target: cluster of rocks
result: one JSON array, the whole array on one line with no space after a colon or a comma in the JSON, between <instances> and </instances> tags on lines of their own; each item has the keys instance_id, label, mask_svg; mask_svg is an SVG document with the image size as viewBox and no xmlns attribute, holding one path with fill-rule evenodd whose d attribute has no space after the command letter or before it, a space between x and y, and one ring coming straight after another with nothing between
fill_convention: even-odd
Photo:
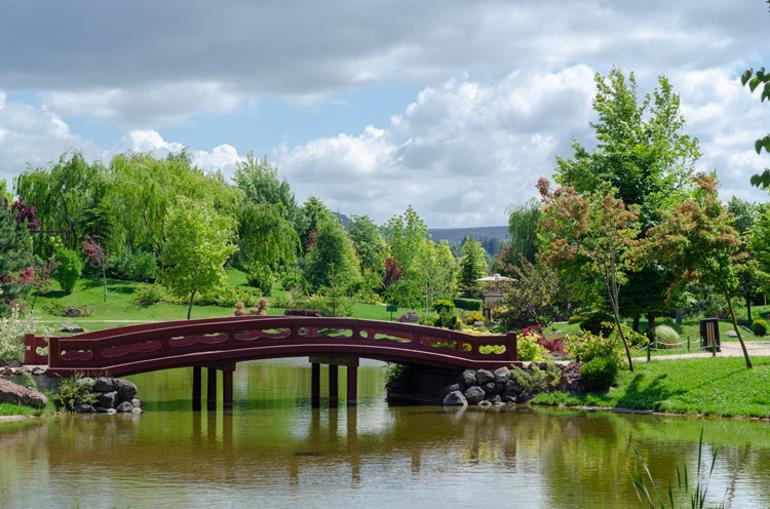
<instances>
[{"instance_id":1,"label":"cluster of rocks","mask_svg":"<svg viewBox=\"0 0 770 509\"><path fill-rule=\"evenodd\" d=\"M4 379L0 379L0 402L31 407L40 409L45 407L48 401L46 395Z\"/></svg>"},{"instance_id":2,"label":"cluster of rocks","mask_svg":"<svg viewBox=\"0 0 770 509\"><path fill-rule=\"evenodd\" d=\"M24 375L25 372L35 376L42 376L46 375L47 369L42 366L23 366L20 361L13 360L4 366L0 366L0 376L13 377L19 377Z\"/></svg>"},{"instance_id":3,"label":"cluster of rocks","mask_svg":"<svg viewBox=\"0 0 770 509\"><path fill-rule=\"evenodd\" d=\"M530 384L521 384L516 377L512 377L512 371L507 367L502 367L492 371L485 369L467 369L462 372L457 382L446 387L442 391L442 404L446 406L459 406L478 405L482 407L487 407L495 405L501 406L507 404L523 403L534 397L536 390ZM537 389L537 391L544 390L555 385L555 378L559 376L568 366L556 364L559 374L546 374L543 385ZM542 363L525 363L521 368L524 374L530 375L535 368L543 371L547 367Z\"/></svg>"},{"instance_id":4,"label":"cluster of rocks","mask_svg":"<svg viewBox=\"0 0 770 509\"><path fill-rule=\"evenodd\" d=\"M79 404L72 409L78 413L105 413L109 414L122 413L132 413L137 414L141 413L141 401L136 398L137 388L135 384L127 380L118 378L100 377L94 378L80 378L76 383L88 385L96 404Z\"/></svg>"}]
</instances>

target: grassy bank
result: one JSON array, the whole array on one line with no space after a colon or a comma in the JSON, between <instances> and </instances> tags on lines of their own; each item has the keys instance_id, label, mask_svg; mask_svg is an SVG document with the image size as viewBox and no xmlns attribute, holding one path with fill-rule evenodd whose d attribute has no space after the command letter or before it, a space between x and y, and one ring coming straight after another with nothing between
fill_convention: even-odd
<instances>
[{"instance_id":1,"label":"grassy bank","mask_svg":"<svg viewBox=\"0 0 770 509\"><path fill-rule=\"evenodd\" d=\"M562 392L538 395L532 402L537 404L552 405L617 407L632 409L647 409L663 412L725 416L741 416L770 418L770 358L754 358L754 369L746 369L742 358L718 358L660 361L636 366L634 373L625 370L621 372L617 385L606 394L586 394L574 395Z\"/></svg>"},{"instance_id":2,"label":"grassy bank","mask_svg":"<svg viewBox=\"0 0 770 509\"><path fill-rule=\"evenodd\" d=\"M0 416L14 416L18 415L27 416L37 416L54 411L52 405L42 409L36 409L24 406L16 405L8 403L0 403Z\"/></svg>"}]
</instances>

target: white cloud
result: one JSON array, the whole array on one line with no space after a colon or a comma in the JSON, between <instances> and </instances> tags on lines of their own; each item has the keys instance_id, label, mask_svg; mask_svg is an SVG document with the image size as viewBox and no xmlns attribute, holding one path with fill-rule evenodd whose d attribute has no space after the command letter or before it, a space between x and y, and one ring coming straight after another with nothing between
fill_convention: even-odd
<instances>
[{"instance_id":1,"label":"white cloud","mask_svg":"<svg viewBox=\"0 0 770 509\"><path fill-rule=\"evenodd\" d=\"M157 130L132 130L113 151L113 154L126 150L136 152L148 152L158 157L165 157L172 153L178 153L187 148L181 143L165 140ZM245 159L238 154L236 148L228 144L220 144L209 151L198 149L188 149L193 164L205 170L220 170L226 175L231 175L236 164Z\"/></svg>"}]
</instances>

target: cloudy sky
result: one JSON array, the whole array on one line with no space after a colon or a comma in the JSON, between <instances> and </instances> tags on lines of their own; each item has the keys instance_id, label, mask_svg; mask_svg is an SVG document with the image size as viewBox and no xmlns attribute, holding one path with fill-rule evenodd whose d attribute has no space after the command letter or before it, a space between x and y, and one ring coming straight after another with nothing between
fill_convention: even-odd
<instances>
[{"instance_id":1,"label":"cloudy sky","mask_svg":"<svg viewBox=\"0 0 770 509\"><path fill-rule=\"evenodd\" d=\"M536 178L551 173L556 155L568 155L571 138L589 144L594 72L606 74L613 65L636 73L642 91L651 89L658 74L668 75L682 99L688 132L700 138L703 154L699 167L718 170L724 195L765 201L766 195L749 187L748 177L769 162L752 151L753 140L770 130L770 107L741 87L737 78L746 67L770 64L770 15L765 0L605 0L493 0L426 2L399 0L289 0L281 2L168 0L127 2L6 0L0 6L0 178L10 179L29 166L46 165L64 151L77 150L106 161L118 151L152 151L161 155L187 146L199 165L228 172L249 151L269 156L302 200L316 194L342 214L367 214L380 222L412 203L433 227L505 224L506 209L533 197Z\"/></svg>"}]
</instances>

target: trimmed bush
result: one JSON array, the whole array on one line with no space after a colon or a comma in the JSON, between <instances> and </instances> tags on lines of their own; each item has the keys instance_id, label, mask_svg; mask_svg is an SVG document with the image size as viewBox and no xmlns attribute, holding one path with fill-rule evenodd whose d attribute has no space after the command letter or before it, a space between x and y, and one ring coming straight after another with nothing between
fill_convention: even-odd
<instances>
[{"instance_id":1,"label":"trimmed bush","mask_svg":"<svg viewBox=\"0 0 770 509\"><path fill-rule=\"evenodd\" d=\"M668 348L673 348L680 341L680 337L678 333L672 327L665 325L660 325L655 328L655 336L658 343L667 347Z\"/></svg>"},{"instance_id":2,"label":"trimmed bush","mask_svg":"<svg viewBox=\"0 0 770 509\"><path fill-rule=\"evenodd\" d=\"M606 337L585 332L579 336L568 336L565 341L566 351L574 358L576 362L586 363L595 358L609 358L614 359L616 363L619 363L622 346L618 338L613 336Z\"/></svg>"},{"instance_id":3,"label":"trimmed bush","mask_svg":"<svg viewBox=\"0 0 770 509\"><path fill-rule=\"evenodd\" d=\"M580 371L580 375L586 390L590 392L607 392L616 379L618 372L618 363L613 357L595 357L581 366Z\"/></svg>"},{"instance_id":4,"label":"trimmed bush","mask_svg":"<svg viewBox=\"0 0 770 509\"><path fill-rule=\"evenodd\" d=\"M113 278L125 280L147 282L154 282L157 278L159 273L158 264L155 255L149 252L138 251L138 252L125 251L121 254L116 256L111 256L108 265L107 274Z\"/></svg>"},{"instance_id":5,"label":"trimmed bush","mask_svg":"<svg viewBox=\"0 0 770 509\"><path fill-rule=\"evenodd\" d=\"M79 256L75 251L65 248L60 248L53 257L57 267L52 277L60 284L63 291L67 294L71 294L77 281L81 276L83 268L82 262Z\"/></svg>"},{"instance_id":6,"label":"trimmed bush","mask_svg":"<svg viewBox=\"0 0 770 509\"><path fill-rule=\"evenodd\" d=\"M614 329L614 318L609 313L602 311L596 311L584 316L582 321L580 323L580 329L592 333L590 334L607 336L611 334Z\"/></svg>"},{"instance_id":7,"label":"trimmed bush","mask_svg":"<svg viewBox=\"0 0 770 509\"><path fill-rule=\"evenodd\" d=\"M768 330L768 326L767 321L759 319L754 321L751 328L754 335L759 336L765 336Z\"/></svg>"},{"instance_id":8,"label":"trimmed bush","mask_svg":"<svg viewBox=\"0 0 770 509\"><path fill-rule=\"evenodd\" d=\"M455 309L455 305L452 300L445 299L441 299L434 302L433 308L437 313L441 314L446 311L451 311L452 313Z\"/></svg>"},{"instance_id":9,"label":"trimmed bush","mask_svg":"<svg viewBox=\"0 0 770 509\"><path fill-rule=\"evenodd\" d=\"M164 289L159 284L154 284L150 285L141 286L136 293L135 302L138 306L144 307L152 305L163 301L166 296Z\"/></svg>"},{"instance_id":10,"label":"trimmed bush","mask_svg":"<svg viewBox=\"0 0 770 509\"><path fill-rule=\"evenodd\" d=\"M474 324L478 322L485 322L484 316L480 312L476 311L472 311L465 316L464 321L467 324Z\"/></svg>"},{"instance_id":11,"label":"trimmed bush","mask_svg":"<svg viewBox=\"0 0 770 509\"><path fill-rule=\"evenodd\" d=\"M583 317L580 315L571 315L568 320L568 324L572 324L579 323L583 321Z\"/></svg>"},{"instance_id":12,"label":"trimmed bush","mask_svg":"<svg viewBox=\"0 0 770 509\"><path fill-rule=\"evenodd\" d=\"M456 308L462 309L468 311L481 311L482 307L482 300L478 299L462 298L453 298L452 301Z\"/></svg>"},{"instance_id":13,"label":"trimmed bush","mask_svg":"<svg viewBox=\"0 0 770 509\"><path fill-rule=\"evenodd\" d=\"M546 352L545 348L539 344L539 335L533 334L528 334L517 337L517 356L519 361L540 361L544 360Z\"/></svg>"}]
</instances>

